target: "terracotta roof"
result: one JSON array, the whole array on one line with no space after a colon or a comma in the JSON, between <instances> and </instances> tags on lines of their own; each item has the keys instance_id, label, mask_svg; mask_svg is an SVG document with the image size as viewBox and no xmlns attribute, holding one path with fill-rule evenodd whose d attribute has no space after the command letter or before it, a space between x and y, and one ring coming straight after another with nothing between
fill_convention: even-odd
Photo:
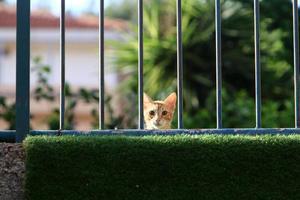
<instances>
[{"instance_id":1,"label":"terracotta roof","mask_svg":"<svg viewBox=\"0 0 300 200\"><path fill-rule=\"evenodd\" d=\"M37 10L31 12L31 28L59 28L59 17L54 15L46 10ZM66 28L80 28L82 29L87 28L98 29L98 17L90 15L85 15L77 17L66 14ZM16 8L11 6L0 5L0 27L16 27ZM105 30L109 30L128 31L128 24L125 20L112 19L106 18L104 24Z\"/></svg>"}]
</instances>

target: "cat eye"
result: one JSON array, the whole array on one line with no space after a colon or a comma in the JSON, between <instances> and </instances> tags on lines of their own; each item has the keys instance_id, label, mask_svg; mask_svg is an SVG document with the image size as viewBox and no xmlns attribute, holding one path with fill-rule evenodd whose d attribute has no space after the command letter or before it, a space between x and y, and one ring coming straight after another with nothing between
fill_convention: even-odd
<instances>
[{"instance_id":1,"label":"cat eye","mask_svg":"<svg viewBox=\"0 0 300 200\"><path fill-rule=\"evenodd\" d=\"M163 111L162 114L163 115L167 115L168 112L167 111Z\"/></svg>"},{"instance_id":2,"label":"cat eye","mask_svg":"<svg viewBox=\"0 0 300 200\"><path fill-rule=\"evenodd\" d=\"M155 113L154 111L150 111L149 113L152 117L153 115L154 117Z\"/></svg>"}]
</instances>

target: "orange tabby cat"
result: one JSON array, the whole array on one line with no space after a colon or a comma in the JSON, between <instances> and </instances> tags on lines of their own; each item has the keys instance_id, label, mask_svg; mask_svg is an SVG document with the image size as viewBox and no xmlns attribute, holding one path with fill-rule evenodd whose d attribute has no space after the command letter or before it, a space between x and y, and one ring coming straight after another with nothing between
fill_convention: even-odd
<instances>
[{"instance_id":1,"label":"orange tabby cat","mask_svg":"<svg viewBox=\"0 0 300 200\"><path fill-rule=\"evenodd\" d=\"M143 96L144 104L144 114L145 128L148 129L171 129L171 124L173 116L176 106L176 93L173 93L168 96L164 101L153 101L148 95L144 93L144 98Z\"/></svg>"}]
</instances>

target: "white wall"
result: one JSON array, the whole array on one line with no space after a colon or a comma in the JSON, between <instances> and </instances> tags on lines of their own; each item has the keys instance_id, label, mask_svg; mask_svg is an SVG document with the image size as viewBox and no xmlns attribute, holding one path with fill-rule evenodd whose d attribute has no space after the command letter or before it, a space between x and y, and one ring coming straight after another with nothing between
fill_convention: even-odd
<instances>
[{"instance_id":1,"label":"white wall","mask_svg":"<svg viewBox=\"0 0 300 200\"><path fill-rule=\"evenodd\" d=\"M98 87L98 70L99 66L98 49L98 31L94 30L69 30L66 34L66 81L75 86L93 87L94 88ZM50 83L58 87L60 83L60 62L59 39L59 34L58 30L32 30L31 37L31 57L41 56L44 64L51 65L52 73L50 79ZM15 30L2 30L0 29L0 85L11 86L15 86L16 63L15 34ZM112 59L114 59L113 52L109 46L105 46L105 80L107 89L111 89L115 87L117 83L117 74L112 70L113 66ZM117 32L105 32L105 39L118 40L122 40L125 38ZM36 78L31 72L31 85L35 84ZM4 55L2 52L6 52Z\"/></svg>"}]
</instances>

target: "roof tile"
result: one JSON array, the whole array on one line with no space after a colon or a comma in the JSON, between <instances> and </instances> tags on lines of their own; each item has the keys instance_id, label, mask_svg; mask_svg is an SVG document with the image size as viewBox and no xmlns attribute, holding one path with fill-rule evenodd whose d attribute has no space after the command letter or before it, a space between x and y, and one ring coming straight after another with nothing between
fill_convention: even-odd
<instances>
[{"instance_id":1,"label":"roof tile","mask_svg":"<svg viewBox=\"0 0 300 200\"><path fill-rule=\"evenodd\" d=\"M46 10L36 10L31 12L31 28L59 28L59 17L58 17ZM66 12L66 28L76 28L83 29L85 28L98 29L99 26L98 21L98 16L90 15L84 15L77 17L70 15ZM0 5L0 27L16 27L16 8L11 6ZM128 31L128 22L124 21L124 20L105 18L104 25L105 29L107 30Z\"/></svg>"}]
</instances>

